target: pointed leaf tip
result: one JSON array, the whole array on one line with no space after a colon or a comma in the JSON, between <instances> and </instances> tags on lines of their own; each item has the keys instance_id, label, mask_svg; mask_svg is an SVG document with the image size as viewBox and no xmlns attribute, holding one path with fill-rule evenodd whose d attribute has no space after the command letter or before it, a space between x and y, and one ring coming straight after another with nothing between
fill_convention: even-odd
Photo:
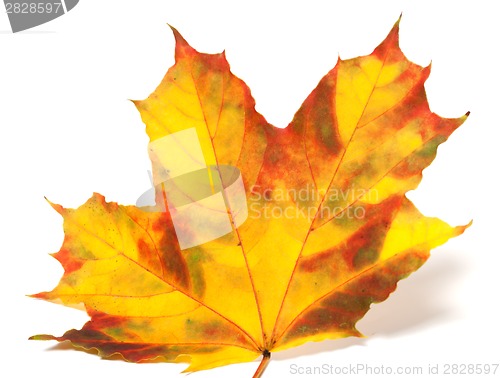
<instances>
[{"instance_id":1,"label":"pointed leaf tip","mask_svg":"<svg viewBox=\"0 0 500 378\"><path fill-rule=\"evenodd\" d=\"M465 122L468 118L470 114L470 111L467 111L464 115L458 118L458 120L462 121L461 122L461 123Z\"/></svg>"},{"instance_id":2,"label":"pointed leaf tip","mask_svg":"<svg viewBox=\"0 0 500 378\"><path fill-rule=\"evenodd\" d=\"M39 292L41 293L31 294L26 295L31 298L38 299L46 299L47 297L47 292Z\"/></svg>"},{"instance_id":3,"label":"pointed leaf tip","mask_svg":"<svg viewBox=\"0 0 500 378\"><path fill-rule=\"evenodd\" d=\"M41 334L39 335L35 335L28 338L28 340L55 340L57 339L53 336L51 335Z\"/></svg>"},{"instance_id":4,"label":"pointed leaf tip","mask_svg":"<svg viewBox=\"0 0 500 378\"><path fill-rule=\"evenodd\" d=\"M394 36L395 40L394 40L396 43L399 42L399 31L400 27L401 15L396 22L394 24L390 32L389 33L388 37L390 36Z\"/></svg>"},{"instance_id":5,"label":"pointed leaf tip","mask_svg":"<svg viewBox=\"0 0 500 378\"><path fill-rule=\"evenodd\" d=\"M395 50L400 50L399 45L399 27L401 16L397 20L388 34L384 40L375 48L374 52L379 52L383 57L386 51Z\"/></svg>"},{"instance_id":6,"label":"pointed leaf tip","mask_svg":"<svg viewBox=\"0 0 500 378\"><path fill-rule=\"evenodd\" d=\"M176 61L186 56L187 55L194 53L195 51L184 38L179 32L176 28L169 24L168 25L172 31L173 32L176 43L175 50L175 57Z\"/></svg>"},{"instance_id":7,"label":"pointed leaf tip","mask_svg":"<svg viewBox=\"0 0 500 378\"><path fill-rule=\"evenodd\" d=\"M129 99L130 102L132 102L134 106L138 109L143 101L144 100L137 100Z\"/></svg>"},{"instance_id":8,"label":"pointed leaf tip","mask_svg":"<svg viewBox=\"0 0 500 378\"><path fill-rule=\"evenodd\" d=\"M472 227L473 222L472 218L467 225L462 226L464 231L470 227L471 225Z\"/></svg>"},{"instance_id":9,"label":"pointed leaf tip","mask_svg":"<svg viewBox=\"0 0 500 378\"><path fill-rule=\"evenodd\" d=\"M60 214L62 214L63 209L64 210L63 206L52 202L45 196L44 195L44 199L48 202L50 206Z\"/></svg>"}]
</instances>

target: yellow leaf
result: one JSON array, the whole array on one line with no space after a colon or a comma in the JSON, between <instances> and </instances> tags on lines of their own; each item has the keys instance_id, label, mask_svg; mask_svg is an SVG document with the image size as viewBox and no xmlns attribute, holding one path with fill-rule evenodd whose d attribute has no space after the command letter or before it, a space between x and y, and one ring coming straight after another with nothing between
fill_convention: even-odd
<instances>
[{"instance_id":1,"label":"yellow leaf","mask_svg":"<svg viewBox=\"0 0 500 378\"><path fill-rule=\"evenodd\" d=\"M156 199L155 207L124 206L107 202L99 193L75 210L51 204L64 218L65 240L55 256L66 270L57 288L33 296L71 306L83 303L92 319L80 330L70 330L60 337L39 334L32 339L70 340L77 347L97 349L103 358L118 353L133 362L162 358L170 362L189 362L188 372L264 357L255 377L261 376L272 351L284 350L307 342L361 335L355 326L373 304L385 300L398 282L424 264L431 249L462 233L467 226L453 227L436 218L424 217L404 195L419 184L423 169L433 161L438 147L467 118L445 119L430 112L423 87L431 69L409 62L398 47L398 22L383 42L368 56L339 61L311 93L286 129L272 128L256 110L248 87L231 73L224 54L198 54L174 28L176 64L170 68L157 89L144 101L135 101L150 139L149 150L153 168Z\"/></svg>"}]
</instances>

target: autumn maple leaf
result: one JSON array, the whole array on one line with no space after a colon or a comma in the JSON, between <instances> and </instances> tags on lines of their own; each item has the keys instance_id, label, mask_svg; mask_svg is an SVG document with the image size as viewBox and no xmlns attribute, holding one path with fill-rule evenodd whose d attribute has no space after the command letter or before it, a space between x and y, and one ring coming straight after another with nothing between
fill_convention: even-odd
<instances>
[{"instance_id":1,"label":"autumn maple leaf","mask_svg":"<svg viewBox=\"0 0 500 378\"><path fill-rule=\"evenodd\" d=\"M157 88L146 100L134 102L142 117L149 137L157 206L148 207L124 206L109 202L97 193L76 210L51 204L64 218L65 240L55 256L66 270L56 289L33 296L70 305L83 303L92 319L79 330L70 330L60 337L39 334L32 339L69 340L76 347L96 349L103 358L117 353L133 363L161 357L168 362L189 362L188 372L264 357L254 377L261 376L272 352L291 348L307 342L361 335L355 327L373 303L383 301L395 290L397 282L423 265L433 248L462 233L467 226L452 227L438 219L423 216L404 195L419 184L423 170L434 159L437 148L467 117L444 119L430 112L423 85L431 70L409 62L398 47L398 22L383 42L370 55L337 62L301 106L288 128L272 128L257 111L247 85L231 73L224 54L198 54L174 28L176 61Z\"/></svg>"}]
</instances>

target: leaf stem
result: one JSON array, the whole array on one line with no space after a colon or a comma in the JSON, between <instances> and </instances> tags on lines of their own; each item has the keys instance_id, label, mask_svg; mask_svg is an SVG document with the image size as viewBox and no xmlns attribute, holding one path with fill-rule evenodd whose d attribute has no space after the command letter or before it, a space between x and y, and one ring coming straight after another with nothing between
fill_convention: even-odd
<instances>
[{"instance_id":1,"label":"leaf stem","mask_svg":"<svg viewBox=\"0 0 500 378\"><path fill-rule=\"evenodd\" d=\"M254 378L259 378L261 377L270 361L270 357L271 355L270 353L267 349L263 351L263 357L253 377Z\"/></svg>"}]
</instances>

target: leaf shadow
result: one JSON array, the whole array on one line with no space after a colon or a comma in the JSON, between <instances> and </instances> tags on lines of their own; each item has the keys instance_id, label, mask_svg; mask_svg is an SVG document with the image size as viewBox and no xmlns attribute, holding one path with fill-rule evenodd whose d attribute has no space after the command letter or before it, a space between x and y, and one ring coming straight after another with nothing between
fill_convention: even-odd
<instances>
[{"instance_id":1,"label":"leaf shadow","mask_svg":"<svg viewBox=\"0 0 500 378\"><path fill-rule=\"evenodd\" d=\"M440 250L437 256L432 256L427 263L409 277L399 282L396 291L384 302L372 305L366 316L357 323L357 327L367 338L348 337L344 339L310 342L298 347L273 354L273 360L284 360L357 346L364 346L368 339L380 337L392 338L399 335L410 334L427 327L443 324L459 315L453 307L453 288L456 283L462 280L468 269L465 260L461 260L459 255L450 250Z\"/></svg>"}]
</instances>

